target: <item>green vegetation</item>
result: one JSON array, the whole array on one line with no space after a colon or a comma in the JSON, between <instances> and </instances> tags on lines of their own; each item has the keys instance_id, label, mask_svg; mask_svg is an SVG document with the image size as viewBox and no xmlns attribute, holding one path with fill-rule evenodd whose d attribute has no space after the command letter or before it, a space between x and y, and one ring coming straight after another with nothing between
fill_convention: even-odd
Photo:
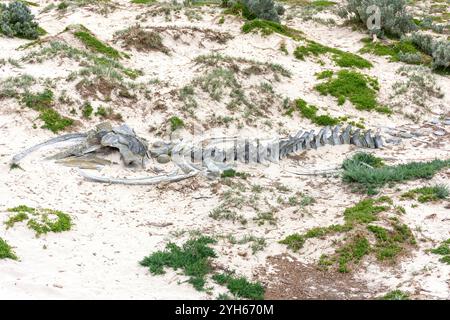
<instances>
[{"instance_id":1,"label":"green vegetation","mask_svg":"<svg viewBox=\"0 0 450 320\"><path fill-rule=\"evenodd\" d=\"M379 85L377 80L366 75L354 71L344 70L337 71L336 77L332 77L325 81L315 86L315 89L323 95L329 94L337 98L339 105L343 105L347 99L359 110L365 110L369 111L373 110L381 112L386 112L385 108L378 106L376 94L379 89Z\"/></svg>"},{"instance_id":2,"label":"green vegetation","mask_svg":"<svg viewBox=\"0 0 450 320\"><path fill-rule=\"evenodd\" d=\"M347 243L336 251L337 256L336 258L339 266L338 271L342 273L346 273L350 272L348 264L352 263L356 263L360 261L363 257L369 253L370 249L370 245L368 240L364 236L360 235L356 235Z\"/></svg>"},{"instance_id":3,"label":"green vegetation","mask_svg":"<svg viewBox=\"0 0 450 320\"><path fill-rule=\"evenodd\" d=\"M425 54L421 53L412 42L411 40L403 40L390 43L386 44L379 42L373 42L370 38L366 38L362 40L364 43L364 47L359 51L362 53L369 53L380 56L389 56L391 61L394 62L402 61L411 64L429 64L431 61L431 57ZM418 57L414 60L408 59L410 60L404 59L407 57L414 57Z\"/></svg>"},{"instance_id":4,"label":"green vegetation","mask_svg":"<svg viewBox=\"0 0 450 320\"><path fill-rule=\"evenodd\" d=\"M143 259L140 263L143 266L148 267L152 274L164 274L164 267L169 267L175 270L181 269L189 278L188 282L194 286L194 288L200 291L205 289L206 279L208 275L212 273L212 279L218 283L227 287L235 296L252 299L263 299L264 289L259 283L253 283L249 282L243 277L235 277L230 274L218 274L214 272L210 259L218 257L215 252L209 245L216 243L216 240L205 236L187 240L181 247L173 243L167 243L165 251L158 251Z\"/></svg>"},{"instance_id":5,"label":"green vegetation","mask_svg":"<svg viewBox=\"0 0 450 320\"><path fill-rule=\"evenodd\" d=\"M168 243L165 251L158 251L143 259L140 263L143 266L149 267L150 272L153 274L164 274L164 267L170 267L176 270L182 269L185 275L190 277L189 282L198 290L203 290L206 282L205 276L212 272L212 268L210 259L216 257L216 252L207 245L217 243L213 238L203 236L199 238L189 240L181 247L180 247L173 243Z\"/></svg>"},{"instance_id":6,"label":"green vegetation","mask_svg":"<svg viewBox=\"0 0 450 320\"><path fill-rule=\"evenodd\" d=\"M381 261L386 260L391 260L395 258L403 249L401 245L406 243L412 245L417 244L411 231L405 224L401 224L394 220L392 223L393 230L388 230L382 227L371 225L368 226L367 229L374 234L376 239L376 243L374 249L377 259Z\"/></svg>"},{"instance_id":7,"label":"green vegetation","mask_svg":"<svg viewBox=\"0 0 450 320\"><path fill-rule=\"evenodd\" d=\"M119 52L115 49L105 44L89 33L84 31L79 31L74 33L74 35L82 41L87 47L96 52L98 52L107 56L111 58L119 58L120 56Z\"/></svg>"},{"instance_id":8,"label":"green vegetation","mask_svg":"<svg viewBox=\"0 0 450 320\"><path fill-rule=\"evenodd\" d=\"M231 244L236 244L243 245L241 244L251 243L250 247L252 251L253 254L264 249L267 245L265 238L261 237L257 237L253 235L247 236L249 235L246 235L242 238L238 240L233 235L229 235L227 238Z\"/></svg>"},{"instance_id":9,"label":"green vegetation","mask_svg":"<svg viewBox=\"0 0 450 320\"><path fill-rule=\"evenodd\" d=\"M43 92L36 94L27 93L23 95L22 101L27 107L38 111L44 109L51 108L53 103L54 95L52 91L46 88Z\"/></svg>"},{"instance_id":10,"label":"green vegetation","mask_svg":"<svg viewBox=\"0 0 450 320\"><path fill-rule=\"evenodd\" d=\"M352 158L344 160L342 167L345 169L350 166L355 165L363 164L370 167L377 168L384 166L384 160L380 158L368 153L362 152L358 152L352 156Z\"/></svg>"},{"instance_id":11,"label":"green vegetation","mask_svg":"<svg viewBox=\"0 0 450 320\"><path fill-rule=\"evenodd\" d=\"M327 269L331 266L336 265L339 272L348 273L350 270L349 264L355 264L359 261L366 255L373 253L379 261L389 260L393 261L400 253L404 252L407 245L413 245L416 243L413 235L411 231L406 225L402 224L395 218L386 219L378 214L392 209L393 201L388 197L385 196L377 198L371 198L363 199L352 207L345 209L344 214L344 224L336 225L331 225L327 227L318 227L308 230L303 234L293 234L288 236L279 242L288 246L291 250L296 251L302 248L308 238L319 238L340 233L349 233L348 237L344 238L345 242L336 249L334 254L330 256L326 255L321 256L318 263L320 267ZM389 224L392 230L369 224L381 220ZM375 237L375 244L372 249L368 239ZM382 203L387 204L381 206Z\"/></svg>"},{"instance_id":12,"label":"green vegetation","mask_svg":"<svg viewBox=\"0 0 450 320\"><path fill-rule=\"evenodd\" d=\"M221 178L226 178L239 177L243 179L246 179L249 175L245 173L235 171L234 169L225 169L221 174Z\"/></svg>"},{"instance_id":13,"label":"green vegetation","mask_svg":"<svg viewBox=\"0 0 450 320\"><path fill-rule=\"evenodd\" d=\"M408 1L404 0L348 0L339 11L340 16L347 19L351 22L353 22L362 27L368 28L369 33L378 35L381 38L385 36L400 38L401 36L417 29L412 16L408 13L407 6ZM374 6L381 17L379 25L369 24L368 21L372 21L374 16Z\"/></svg>"},{"instance_id":14,"label":"green vegetation","mask_svg":"<svg viewBox=\"0 0 450 320\"><path fill-rule=\"evenodd\" d=\"M281 244L284 244L288 246L288 248L294 251L295 252L301 249L306 241L304 236L301 235L296 233L296 234L289 235L284 239L278 242Z\"/></svg>"},{"instance_id":15,"label":"green vegetation","mask_svg":"<svg viewBox=\"0 0 450 320\"><path fill-rule=\"evenodd\" d=\"M40 29L31 12L27 5L21 1L13 1L6 5L4 4L0 4L0 34L3 34L9 37L17 37L27 39L37 39L40 33Z\"/></svg>"},{"instance_id":16,"label":"green vegetation","mask_svg":"<svg viewBox=\"0 0 450 320\"><path fill-rule=\"evenodd\" d=\"M440 255L442 256L439 261L450 265L450 238L441 243L441 245L436 248L431 250L431 253L435 254Z\"/></svg>"},{"instance_id":17,"label":"green vegetation","mask_svg":"<svg viewBox=\"0 0 450 320\"><path fill-rule=\"evenodd\" d=\"M331 78L333 76L334 72L331 70L325 70L321 72L316 74L316 78L320 80L328 78Z\"/></svg>"},{"instance_id":18,"label":"green vegetation","mask_svg":"<svg viewBox=\"0 0 450 320\"><path fill-rule=\"evenodd\" d=\"M248 20L261 19L272 21L275 22L280 22L280 18L279 16L284 14L285 8L281 5L272 0L239 0L235 1L229 0L222 0L221 6L227 9L223 12L227 14L240 15Z\"/></svg>"},{"instance_id":19,"label":"green vegetation","mask_svg":"<svg viewBox=\"0 0 450 320\"><path fill-rule=\"evenodd\" d=\"M216 240L209 237L199 237L201 238L188 240L182 247L180 247L173 243L168 243L165 251L158 251L145 258L140 263L143 267L148 267L152 274L164 274L164 267L169 267L175 269L182 269L185 275L190 277L188 282L193 285L196 290L203 290L206 282L205 276L213 271L212 270L210 258L216 258L216 253L207 245L216 243Z\"/></svg>"},{"instance_id":20,"label":"green vegetation","mask_svg":"<svg viewBox=\"0 0 450 320\"><path fill-rule=\"evenodd\" d=\"M207 55L201 55L195 58L194 61L211 67L215 67L223 63L227 64L231 69L237 63L248 64L251 66L247 69L252 69L265 72L263 73L271 72L277 75L281 75L285 77L291 77L291 72L279 64L274 63L262 62L249 59L241 57L233 57L215 53ZM248 71L246 74L249 75Z\"/></svg>"},{"instance_id":21,"label":"green vegetation","mask_svg":"<svg viewBox=\"0 0 450 320\"><path fill-rule=\"evenodd\" d=\"M388 210L390 208L387 206L377 206L376 204L388 201L390 201L384 198L375 199L370 198L363 200L358 203L353 207L345 209L344 214L345 222L351 224L358 223L362 223L364 224L372 222L378 219L377 216L378 213Z\"/></svg>"},{"instance_id":22,"label":"green vegetation","mask_svg":"<svg viewBox=\"0 0 450 320\"><path fill-rule=\"evenodd\" d=\"M302 234L298 234L298 233L287 236L287 237L279 242L279 243L287 245L289 249L293 250L295 252L302 248L307 239L312 238L323 237L327 235L338 233L346 232L352 229L354 227L350 224L346 224L344 225L333 225L326 227L318 227L310 229L306 233Z\"/></svg>"},{"instance_id":23,"label":"green vegetation","mask_svg":"<svg viewBox=\"0 0 450 320\"><path fill-rule=\"evenodd\" d=\"M41 111L39 118L45 123L42 127L43 128L48 129L54 133L56 133L63 130L67 127L71 126L73 124L73 120L69 118L63 117L56 111L52 109L46 109Z\"/></svg>"},{"instance_id":24,"label":"green vegetation","mask_svg":"<svg viewBox=\"0 0 450 320\"><path fill-rule=\"evenodd\" d=\"M311 105L307 105L306 101L302 99L297 99L295 102L295 106L299 111L302 116L310 120L314 123L321 126L335 125L339 123L341 119L331 117L330 115L317 115L318 110L316 106ZM295 109L290 109L287 114L291 114Z\"/></svg>"},{"instance_id":25,"label":"green vegetation","mask_svg":"<svg viewBox=\"0 0 450 320\"><path fill-rule=\"evenodd\" d=\"M58 41L51 41L48 45L43 47L38 50L31 52L22 58L23 61L30 63L41 62L61 57L66 57L79 62L83 67L80 71L70 74L68 80L74 80L78 74L84 77L93 76L99 79L101 78L109 81L114 85L116 81L122 81L124 77L135 79L142 74L142 71L133 69L126 68L115 59L93 53L86 50L81 50L70 46L66 43Z\"/></svg>"},{"instance_id":26,"label":"green vegetation","mask_svg":"<svg viewBox=\"0 0 450 320\"><path fill-rule=\"evenodd\" d=\"M10 247L6 241L1 238L0 239L0 260L3 259L8 259L17 260L18 258L15 254L11 247Z\"/></svg>"},{"instance_id":27,"label":"green vegetation","mask_svg":"<svg viewBox=\"0 0 450 320\"><path fill-rule=\"evenodd\" d=\"M15 223L18 223L23 221L28 220L29 217L25 211L21 211L16 214L9 217L5 224L7 227L7 229L13 227Z\"/></svg>"},{"instance_id":28,"label":"green vegetation","mask_svg":"<svg viewBox=\"0 0 450 320\"><path fill-rule=\"evenodd\" d=\"M108 57L113 59L117 59L121 57L121 54L115 49L101 41L94 36L90 30L81 25L78 25L79 30L74 32L74 36L78 38L84 45L93 51L104 55Z\"/></svg>"},{"instance_id":29,"label":"green vegetation","mask_svg":"<svg viewBox=\"0 0 450 320\"><path fill-rule=\"evenodd\" d=\"M268 35L276 33L289 37L295 40L300 40L304 38L303 34L301 31L294 29L273 21L256 19L252 20L246 22L242 27L242 32L247 33L258 30L264 35Z\"/></svg>"},{"instance_id":30,"label":"green vegetation","mask_svg":"<svg viewBox=\"0 0 450 320\"><path fill-rule=\"evenodd\" d=\"M390 203L391 201L389 198L381 197L377 199L366 199L361 201L352 207L345 209L344 216L345 224L341 225L331 225L327 227L318 227L310 229L303 234L294 234L287 236L283 241L282 239L279 243L287 245L291 250L296 251L302 248L307 239L311 238L322 237L332 234L347 232L353 229L356 224L364 224L372 222L378 219L377 214L384 211L386 211L390 208L387 206L376 206L376 204L386 202Z\"/></svg>"},{"instance_id":31,"label":"green vegetation","mask_svg":"<svg viewBox=\"0 0 450 320\"><path fill-rule=\"evenodd\" d=\"M445 185L434 185L436 186L417 188L409 191L400 196L404 199L414 199L418 196L417 200L422 203L436 201L443 199L446 199L449 195L449 188Z\"/></svg>"},{"instance_id":32,"label":"green vegetation","mask_svg":"<svg viewBox=\"0 0 450 320\"><path fill-rule=\"evenodd\" d=\"M194 80L194 84L200 86L202 90L208 93L213 100L217 101L221 101L224 94L226 88L231 88L235 90L239 89L240 86L233 70L226 68L215 68L205 75L197 78Z\"/></svg>"},{"instance_id":33,"label":"green vegetation","mask_svg":"<svg viewBox=\"0 0 450 320\"><path fill-rule=\"evenodd\" d=\"M20 206L8 209L8 212L12 212L17 213L10 217L5 223L7 228L11 228L17 223L28 220L27 225L29 228L35 231L37 236L51 232L57 233L70 230L72 226L71 216L61 211L49 209L35 209L22 205Z\"/></svg>"},{"instance_id":34,"label":"green vegetation","mask_svg":"<svg viewBox=\"0 0 450 320\"><path fill-rule=\"evenodd\" d=\"M376 194L378 189L384 186L388 183L392 184L410 180L425 179L430 179L439 171L450 166L450 160L438 160L438 159L428 162L414 162L392 166L383 165L378 167L371 166L370 163L366 163L361 155L355 156L348 160L344 161L343 166L344 171L342 176L344 182L357 185L359 190L365 191L369 194Z\"/></svg>"},{"instance_id":35,"label":"green vegetation","mask_svg":"<svg viewBox=\"0 0 450 320\"><path fill-rule=\"evenodd\" d=\"M294 54L297 59L304 60L308 56L317 56L329 53L332 54L332 59L338 66L343 67L354 67L362 69L365 68L370 68L373 66L370 62L363 58L355 54L347 52L334 48L328 47L313 41L307 39L307 45L297 47Z\"/></svg>"},{"instance_id":36,"label":"green vegetation","mask_svg":"<svg viewBox=\"0 0 450 320\"><path fill-rule=\"evenodd\" d=\"M93 112L93 108L92 106L89 102L85 102L82 107L82 114L84 118L89 119L91 116Z\"/></svg>"},{"instance_id":37,"label":"green vegetation","mask_svg":"<svg viewBox=\"0 0 450 320\"><path fill-rule=\"evenodd\" d=\"M22 96L22 102L28 107L39 112L39 119L45 123L42 127L48 129L53 132L56 133L60 131L73 124L73 120L69 118L63 117L56 111L52 109L54 96L52 90L46 89L40 93L34 94L27 92Z\"/></svg>"},{"instance_id":38,"label":"green vegetation","mask_svg":"<svg viewBox=\"0 0 450 320\"><path fill-rule=\"evenodd\" d=\"M409 294L405 292L403 292L399 290L395 290L389 292L383 296L378 299L383 300L409 300Z\"/></svg>"},{"instance_id":39,"label":"green vegetation","mask_svg":"<svg viewBox=\"0 0 450 320\"><path fill-rule=\"evenodd\" d=\"M156 2L156 0L131 0L131 3L138 4L151 4Z\"/></svg>"},{"instance_id":40,"label":"green vegetation","mask_svg":"<svg viewBox=\"0 0 450 320\"><path fill-rule=\"evenodd\" d=\"M240 297L255 300L260 300L264 299L264 295L265 291L263 286L259 283L252 283L243 277L235 277L230 274L221 273L223 274L215 274L211 278L221 285L225 285L232 294L238 297Z\"/></svg>"},{"instance_id":41,"label":"green vegetation","mask_svg":"<svg viewBox=\"0 0 450 320\"><path fill-rule=\"evenodd\" d=\"M179 129L184 127L184 125L185 125L183 120L176 116L171 116L173 117L169 118L170 127L172 132Z\"/></svg>"},{"instance_id":42,"label":"green vegetation","mask_svg":"<svg viewBox=\"0 0 450 320\"><path fill-rule=\"evenodd\" d=\"M330 7L336 5L336 2L332 1L322 0L315 0L310 3L311 6L318 7Z\"/></svg>"}]
</instances>

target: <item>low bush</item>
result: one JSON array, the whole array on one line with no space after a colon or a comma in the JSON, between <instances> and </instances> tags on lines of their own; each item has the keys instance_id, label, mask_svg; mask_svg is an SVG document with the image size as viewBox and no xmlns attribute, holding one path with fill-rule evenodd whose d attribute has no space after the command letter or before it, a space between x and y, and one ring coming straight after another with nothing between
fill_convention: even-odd
<instances>
[{"instance_id":1,"label":"low bush","mask_svg":"<svg viewBox=\"0 0 450 320\"><path fill-rule=\"evenodd\" d=\"M32 15L30 10L24 2L20 1L14 1L7 5L0 4L0 33L1 33L9 37L16 37L28 39L37 39L39 35L39 28L38 24L34 20L34 16Z\"/></svg>"},{"instance_id":2,"label":"low bush","mask_svg":"<svg viewBox=\"0 0 450 320\"><path fill-rule=\"evenodd\" d=\"M406 10L406 0L347 0L347 4L341 9L340 14L343 17L363 25L368 28L370 33L380 36L386 35L399 38L403 35L417 29L417 26L414 22L412 17ZM375 12L372 8L378 8L380 16L380 21L379 25L374 24L373 16Z\"/></svg>"},{"instance_id":3,"label":"low bush","mask_svg":"<svg viewBox=\"0 0 450 320\"><path fill-rule=\"evenodd\" d=\"M222 0L222 6L227 8L228 12L234 14L238 13L242 13L243 17L249 20L260 19L277 22L280 22L280 18L279 16L284 14L285 10L283 6L279 4L277 4L272 0L236 0L238 1L230 0Z\"/></svg>"}]
</instances>

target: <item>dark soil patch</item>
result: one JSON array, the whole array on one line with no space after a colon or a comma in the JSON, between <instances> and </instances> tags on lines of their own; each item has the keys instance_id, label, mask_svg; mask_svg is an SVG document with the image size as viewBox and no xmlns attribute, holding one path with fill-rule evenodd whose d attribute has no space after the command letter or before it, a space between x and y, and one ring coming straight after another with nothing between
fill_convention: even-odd
<instances>
[{"instance_id":1,"label":"dark soil patch","mask_svg":"<svg viewBox=\"0 0 450 320\"><path fill-rule=\"evenodd\" d=\"M323 271L319 269L314 265L303 264L291 256L283 254L275 256L268 257L267 262L276 272L269 274L265 271L269 269L267 265L259 270L259 279L266 284L266 288L265 299L282 300L286 299L313 300L335 300L368 299L373 295L370 294L366 284L353 278L351 274L344 274L332 271Z\"/></svg>"}]
</instances>

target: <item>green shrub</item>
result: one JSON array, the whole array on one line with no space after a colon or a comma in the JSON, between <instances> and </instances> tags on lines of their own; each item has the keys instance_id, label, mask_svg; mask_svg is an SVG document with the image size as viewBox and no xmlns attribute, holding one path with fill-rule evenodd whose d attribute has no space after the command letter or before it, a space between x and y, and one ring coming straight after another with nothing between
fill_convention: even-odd
<instances>
[{"instance_id":1,"label":"green shrub","mask_svg":"<svg viewBox=\"0 0 450 320\"><path fill-rule=\"evenodd\" d=\"M22 205L9 209L6 211L17 213L10 217L5 223L8 228L12 227L17 223L28 220L27 225L28 227L36 232L36 237L49 232L53 232L57 233L70 230L72 226L72 220L69 215L61 211L50 209L38 209L32 208Z\"/></svg>"},{"instance_id":2,"label":"green shrub","mask_svg":"<svg viewBox=\"0 0 450 320\"><path fill-rule=\"evenodd\" d=\"M184 121L178 117L176 116L172 116L169 120L171 131L174 131L183 127L184 127Z\"/></svg>"},{"instance_id":3,"label":"green shrub","mask_svg":"<svg viewBox=\"0 0 450 320\"><path fill-rule=\"evenodd\" d=\"M350 272L348 264L352 263L354 264L360 261L363 257L369 253L370 249L370 245L368 240L364 236L360 235L356 235L346 244L342 247L336 250L338 266L339 266L338 271L342 273L346 273Z\"/></svg>"},{"instance_id":4,"label":"green shrub","mask_svg":"<svg viewBox=\"0 0 450 320\"><path fill-rule=\"evenodd\" d=\"M399 290L396 290L389 292L378 299L382 300L409 300L409 294L401 291Z\"/></svg>"},{"instance_id":5,"label":"green shrub","mask_svg":"<svg viewBox=\"0 0 450 320\"><path fill-rule=\"evenodd\" d=\"M441 243L441 245L431 250L431 253L435 254L440 255L442 256L439 261L446 264L450 265L450 238Z\"/></svg>"},{"instance_id":6,"label":"green shrub","mask_svg":"<svg viewBox=\"0 0 450 320\"><path fill-rule=\"evenodd\" d=\"M433 60L432 64L435 69L450 69L450 42L447 40L442 40L434 39L432 35L415 32L408 38L418 49L427 54L431 56Z\"/></svg>"},{"instance_id":7,"label":"green shrub","mask_svg":"<svg viewBox=\"0 0 450 320\"><path fill-rule=\"evenodd\" d=\"M22 102L28 107L34 110L39 111L45 109L51 108L53 104L54 95L52 91L48 89L46 89L40 93L35 94L29 93L25 93L22 99Z\"/></svg>"},{"instance_id":8,"label":"green shrub","mask_svg":"<svg viewBox=\"0 0 450 320\"><path fill-rule=\"evenodd\" d=\"M226 178L239 177L243 179L247 179L248 175L248 174L240 172L238 172L233 169L225 169L221 174L221 178Z\"/></svg>"},{"instance_id":9,"label":"green shrub","mask_svg":"<svg viewBox=\"0 0 450 320\"><path fill-rule=\"evenodd\" d=\"M344 182L359 185L359 190L363 190L370 194L377 194L377 189L384 186L388 183L397 183L410 180L423 179L429 179L433 177L435 173L444 168L450 167L450 160L438 160L438 159L428 162L414 162L392 166L371 167L366 165L363 161L358 160L358 159L354 157L349 161L345 160L343 169L344 169L342 177Z\"/></svg>"},{"instance_id":10,"label":"green shrub","mask_svg":"<svg viewBox=\"0 0 450 320\"><path fill-rule=\"evenodd\" d=\"M3 259L10 259L15 260L19 259L17 257L10 246L9 246L7 242L1 238L0 239L0 260Z\"/></svg>"},{"instance_id":11,"label":"green shrub","mask_svg":"<svg viewBox=\"0 0 450 320\"><path fill-rule=\"evenodd\" d=\"M390 61L401 61L410 64L427 64L431 59L428 54L421 53L411 40L406 38L395 42L384 44L380 42L373 42L371 39L368 38L364 39L363 38L364 46L360 51L362 53L370 53L381 56L390 56Z\"/></svg>"},{"instance_id":12,"label":"green shrub","mask_svg":"<svg viewBox=\"0 0 450 320\"><path fill-rule=\"evenodd\" d=\"M131 0L131 3L138 4L149 4L154 3L157 1L155 0Z\"/></svg>"},{"instance_id":13,"label":"green shrub","mask_svg":"<svg viewBox=\"0 0 450 320\"><path fill-rule=\"evenodd\" d=\"M41 127L47 129L48 129L54 133L56 133L63 130L67 127L71 126L74 122L73 119L67 118L62 116L56 111L52 109L46 109L40 112L39 119L41 119L44 123L45 124Z\"/></svg>"},{"instance_id":14,"label":"green shrub","mask_svg":"<svg viewBox=\"0 0 450 320\"><path fill-rule=\"evenodd\" d=\"M182 269L185 275L190 277L189 282L198 290L203 290L206 280L205 278L212 270L210 258L216 257L215 251L207 245L213 244L217 241L209 237L200 237L200 238L188 240L182 247L180 247L173 243L167 244L165 251L158 251L143 259L140 264L149 268L150 272L153 274L164 274L164 267L170 267L176 270L178 269Z\"/></svg>"},{"instance_id":15,"label":"green shrub","mask_svg":"<svg viewBox=\"0 0 450 320\"><path fill-rule=\"evenodd\" d=\"M430 187L425 187L413 189L402 195L402 198L415 199L418 194L418 201L422 203L440 200L441 199L446 199L449 195L449 190L447 186L443 185L437 185Z\"/></svg>"},{"instance_id":16,"label":"green shrub","mask_svg":"<svg viewBox=\"0 0 450 320\"><path fill-rule=\"evenodd\" d=\"M340 121L340 120L336 118L334 118L329 115L317 115L318 110L316 106L311 105L307 105L306 101L302 99L298 99L295 101L295 105L303 117L309 119L314 123L320 126L337 125Z\"/></svg>"},{"instance_id":17,"label":"green shrub","mask_svg":"<svg viewBox=\"0 0 450 320\"><path fill-rule=\"evenodd\" d=\"M377 7L380 11L380 25L378 26L374 25L372 29L368 32L381 36L385 35L398 37L417 29L417 27L413 20L412 16L407 13L405 0L347 0L347 3L340 12L340 15L345 18L356 21L358 23L363 25L368 28L368 23L374 12L367 10L372 6Z\"/></svg>"},{"instance_id":18,"label":"green shrub","mask_svg":"<svg viewBox=\"0 0 450 320\"><path fill-rule=\"evenodd\" d=\"M255 20L246 21L242 27L242 32L247 33L256 30L260 30L263 35L269 35L275 33L281 34L292 38L296 40L303 38L303 32L288 27L277 22L265 20L257 19L253 19Z\"/></svg>"},{"instance_id":19,"label":"green shrub","mask_svg":"<svg viewBox=\"0 0 450 320\"><path fill-rule=\"evenodd\" d=\"M322 55L328 53L332 54L332 59L338 66L343 67L354 67L362 69L365 68L370 68L373 66L370 62L363 58L355 54L330 47L321 44L307 39L307 45L297 47L294 54L297 59L304 60L308 56L312 55L317 56Z\"/></svg>"},{"instance_id":20,"label":"green shrub","mask_svg":"<svg viewBox=\"0 0 450 320\"><path fill-rule=\"evenodd\" d=\"M272 0L235 0L237 1L229 0L222 0L222 6L228 8L230 13L235 13L241 12L243 17L249 20L260 19L278 22L280 22L279 16L284 14L284 8L281 4L277 4Z\"/></svg>"},{"instance_id":21,"label":"green shrub","mask_svg":"<svg viewBox=\"0 0 450 320\"><path fill-rule=\"evenodd\" d=\"M55 133L59 132L67 127L72 125L74 121L72 119L61 116L58 112L52 109L54 96L53 92L47 88L43 92L34 94L28 92L24 94L22 98L22 102L28 107L39 112L39 119L45 123L42 127L50 130Z\"/></svg>"},{"instance_id":22,"label":"green shrub","mask_svg":"<svg viewBox=\"0 0 450 320\"><path fill-rule=\"evenodd\" d=\"M80 40L83 44L94 52L100 53L108 57L113 59L117 59L121 57L121 53L107 44L96 38L94 34L89 30L81 25L76 26L77 30L74 32L74 36Z\"/></svg>"},{"instance_id":23,"label":"green shrub","mask_svg":"<svg viewBox=\"0 0 450 320\"><path fill-rule=\"evenodd\" d=\"M93 108L92 106L89 102L85 102L82 107L82 114L84 118L89 119L91 116L93 112Z\"/></svg>"},{"instance_id":24,"label":"green shrub","mask_svg":"<svg viewBox=\"0 0 450 320\"><path fill-rule=\"evenodd\" d=\"M363 164L367 165L371 167L378 168L384 166L384 160L380 158L368 153L362 152L358 152L352 156L352 158L344 160L342 167L346 169L352 165L356 165Z\"/></svg>"},{"instance_id":25,"label":"green shrub","mask_svg":"<svg viewBox=\"0 0 450 320\"><path fill-rule=\"evenodd\" d=\"M384 211L388 210L390 208L387 206L381 206L375 205L385 200L382 198L376 199L368 198L370 199L365 199L361 201L354 206L349 208L346 208L344 212L344 218L347 224L364 223L369 223L377 220L377 214Z\"/></svg>"},{"instance_id":26,"label":"green shrub","mask_svg":"<svg viewBox=\"0 0 450 320\"><path fill-rule=\"evenodd\" d=\"M359 110L376 110L379 106L377 102L378 81L375 79L355 71L347 70L341 70L337 72L336 77L329 78L328 80L315 86L315 89L323 95L329 94L339 99L337 104L342 105L347 99Z\"/></svg>"},{"instance_id":27,"label":"green shrub","mask_svg":"<svg viewBox=\"0 0 450 320\"><path fill-rule=\"evenodd\" d=\"M9 5L0 4L0 33L2 33L9 37L18 37L28 39L37 39L39 35L39 28L38 24L34 20L34 16L32 15L30 10L24 2L20 1L16 1L9 3Z\"/></svg>"},{"instance_id":28,"label":"green shrub","mask_svg":"<svg viewBox=\"0 0 450 320\"><path fill-rule=\"evenodd\" d=\"M223 274L214 274L211 279L215 280L218 284L224 285L228 288L231 293L238 297L240 297L255 300L260 300L264 299L264 295L265 291L263 286L259 283L253 283L249 282L246 278L242 277L235 277L230 274L221 273Z\"/></svg>"}]
</instances>

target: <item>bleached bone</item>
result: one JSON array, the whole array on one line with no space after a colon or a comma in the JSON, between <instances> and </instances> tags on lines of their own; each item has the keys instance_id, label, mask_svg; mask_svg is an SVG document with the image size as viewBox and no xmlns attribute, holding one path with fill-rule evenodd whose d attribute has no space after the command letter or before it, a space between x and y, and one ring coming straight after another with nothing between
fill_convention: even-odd
<instances>
[{"instance_id":1,"label":"bleached bone","mask_svg":"<svg viewBox=\"0 0 450 320\"><path fill-rule=\"evenodd\" d=\"M34 146L13 157L12 162L16 164L28 154L42 147L56 143L71 140L82 139L81 143L72 147L65 151L57 154L56 158L63 158L91 153L105 147L113 147L119 150L126 165L151 156L156 157L162 154L171 155L173 161L183 173L175 171L170 174L139 178L117 178L103 177L80 171L83 177L92 181L108 183L135 184L149 185L154 184L179 181L199 174L203 174L209 177L215 177L225 170L231 168L230 164L235 161L243 163L257 163L276 162L290 154L309 149L321 147L327 144L335 145L344 144L352 144L358 147L381 148L384 144L378 130L373 138L370 130L362 133L359 128L352 133L352 127L348 125L342 133L341 126L337 125L333 129L328 126L321 129L318 134L314 134L314 130L308 131L299 130L296 134L286 138L269 140L253 139L242 139L238 137L225 137L205 139L195 143L191 141L163 142L154 144L152 149L148 150L145 140L137 136L132 129L125 125L113 128L109 123L102 123L89 132L63 135Z\"/></svg>"},{"instance_id":2,"label":"bleached bone","mask_svg":"<svg viewBox=\"0 0 450 320\"><path fill-rule=\"evenodd\" d=\"M72 134L67 134L52 138L46 141L31 147L18 154L13 157L11 163L14 164L19 164L20 161L28 155L33 152L43 147L70 140L81 139L85 140L84 139L88 136L87 135L86 133L70 133Z\"/></svg>"}]
</instances>

